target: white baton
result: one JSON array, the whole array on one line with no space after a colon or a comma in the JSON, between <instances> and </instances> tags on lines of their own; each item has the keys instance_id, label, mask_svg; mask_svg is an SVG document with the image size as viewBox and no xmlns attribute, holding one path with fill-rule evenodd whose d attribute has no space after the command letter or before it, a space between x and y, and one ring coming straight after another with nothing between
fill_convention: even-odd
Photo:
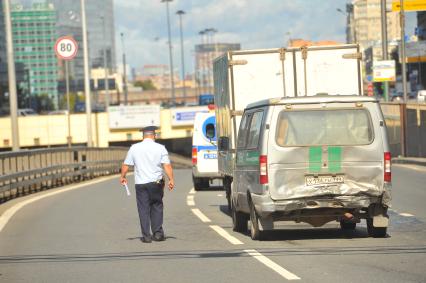
<instances>
[{"instance_id":1,"label":"white baton","mask_svg":"<svg viewBox=\"0 0 426 283\"><path fill-rule=\"evenodd\" d=\"M130 192L127 184L128 183L124 184L124 186L126 190L127 196L130 196Z\"/></svg>"}]
</instances>

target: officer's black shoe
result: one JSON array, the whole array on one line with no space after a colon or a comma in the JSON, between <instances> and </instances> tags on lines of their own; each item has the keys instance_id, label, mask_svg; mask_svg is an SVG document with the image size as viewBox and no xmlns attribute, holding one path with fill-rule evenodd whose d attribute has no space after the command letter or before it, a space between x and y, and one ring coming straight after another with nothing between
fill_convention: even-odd
<instances>
[{"instance_id":1,"label":"officer's black shoe","mask_svg":"<svg viewBox=\"0 0 426 283\"><path fill-rule=\"evenodd\" d=\"M155 241L165 241L165 239L164 235L155 234L152 239Z\"/></svg>"},{"instance_id":2,"label":"officer's black shoe","mask_svg":"<svg viewBox=\"0 0 426 283\"><path fill-rule=\"evenodd\" d=\"M140 240L144 243L151 243L152 241L150 237L141 237L141 239Z\"/></svg>"}]
</instances>

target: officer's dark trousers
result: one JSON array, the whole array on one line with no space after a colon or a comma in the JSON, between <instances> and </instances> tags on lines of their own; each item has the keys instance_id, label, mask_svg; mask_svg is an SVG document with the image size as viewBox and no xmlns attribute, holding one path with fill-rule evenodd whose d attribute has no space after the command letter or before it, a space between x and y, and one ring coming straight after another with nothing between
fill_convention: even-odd
<instances>
[{"instance_id":1,"label":"officer's dark trousers","mask_svg":"<svg viewBox=\"0 0 426 283\"><path fill-rule=\"evenodd\" d=\"M137 205L140 221L141 228L143 237L150 237L151 233L157 236L163 236L164 234L162 226L163 220L163 203L162 199L164 194L163 186L157 183L148 183L146 184L135 184L136 191Z\"/></svg>"}]
</instances>

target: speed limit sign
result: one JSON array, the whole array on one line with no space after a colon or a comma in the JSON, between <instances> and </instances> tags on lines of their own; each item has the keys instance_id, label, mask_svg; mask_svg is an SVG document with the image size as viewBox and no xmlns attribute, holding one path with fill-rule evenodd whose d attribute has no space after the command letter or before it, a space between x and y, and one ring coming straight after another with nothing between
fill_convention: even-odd
<instances>
[{"instance_id":1,"label":"speed limit sign","mask_svg":"<svg viewBox=\"0 0 426 283\"><path fill-rule=\"evenodd\" d=\"M61 37L56 41L54 49L57 56L62 59L65 60L69 60L73 59L76 55L78 50L78 45L76 41L72 37L68 36L64 36L62 37Z\"/></svg>"}]
</instances>

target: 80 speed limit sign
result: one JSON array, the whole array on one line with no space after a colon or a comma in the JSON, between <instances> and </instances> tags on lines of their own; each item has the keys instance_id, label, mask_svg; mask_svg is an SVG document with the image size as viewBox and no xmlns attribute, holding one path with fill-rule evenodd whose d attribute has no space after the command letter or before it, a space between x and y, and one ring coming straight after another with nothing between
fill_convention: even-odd
<instances>
[{"instance_id":1,"label":"80 speed limit sign","mask_svg":"<svg viewBox=\"0 0 426 283\"><path fill-rule=\"evenodd\" d=\"M78 44L77 43L72 37L68 36L63 36L65 37L60 37L56 42L54 47L56 55L60 58L64 60L70 60L74 58L76 56L78 48Z\"/></svg>"}]
</instances>

